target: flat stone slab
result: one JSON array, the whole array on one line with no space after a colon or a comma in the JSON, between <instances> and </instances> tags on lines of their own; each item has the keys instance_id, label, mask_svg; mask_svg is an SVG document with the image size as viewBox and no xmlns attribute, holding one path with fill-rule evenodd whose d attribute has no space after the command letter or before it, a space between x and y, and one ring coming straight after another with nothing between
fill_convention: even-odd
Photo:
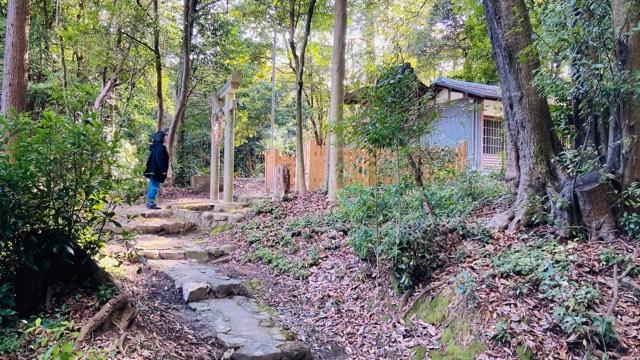
<instances>
[{"instance_id":1,"label":"flat stone slab","mask_svg":"<svg viewBox=\"0 0 640 360\"><path fill-rule=\"evenodd\" d=\"M136 232L144 234L179 234L188 232L195 229L195 223L190 222L179 219L151 218L137 218L123 224L124 231L132 232Z\"/></svg>"},{"instance_id":2,"label":"flat stone slab","mask_svg":"<svg viewBox=\"0 0 640 360\"><path fill-rule=\"evenodd\" d=\"M241 280L237 279L232 279L224 275L219 274L215 270L205 266L191 262L185 261L156 261L149 261L152 268L163 272L169 276L174 282L175 288L181 288L188 283L205 283L210 286L209 297L216 297L220 298L238 295L246 295L247 291Z\"/></svg>"},{"instance_id":3,"label":"flat stone slab","mask_svg":"<svg viewBox=\"0 0 640 360\"><path fill-rule=\"evenodd\" d=\"M207 304L207 307L196 310L196 315L197 321L211 328L213 333L219 342L226 347L238 349L248 344L264 344L276 348L284 342L273 335L282 331L280 327L266 327L262 325L258 315L260 312L254 301L242 296L234 296L229 298L208 299L198 302L200 304Z\"/></svg>"},{"instance_id":4,"label":"flat stone slab","mask_svg":"<svg viewBox=\"0 0 640 360\"><path fill-rule=\"evenodd\" d=\"M134 248L141 250L158 250L179 249L183 248L183 240L179 238L166 237L154 235L142 235L135 238L135 243Z\"/></svg>"}]
</instances>

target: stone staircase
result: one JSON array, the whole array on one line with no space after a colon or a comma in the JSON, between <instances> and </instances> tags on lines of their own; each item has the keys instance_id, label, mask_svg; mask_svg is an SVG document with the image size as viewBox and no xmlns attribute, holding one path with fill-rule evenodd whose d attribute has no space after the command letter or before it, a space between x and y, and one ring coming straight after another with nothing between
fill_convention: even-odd
<instances>
[{"instance_id":1,"label":"stone staircase","mask_svg":"<svg viewBox=\"0 0 640 360\"><path fill-rule=\"evenodd\" d=\"M312 358L309 348L299 341L292 341L289 334L277 325L268 308L262 307L251 298L243 280L226 276L213 269L208 262L229 254L233 249L232 245L211 248L205 247L196 235L198 230L207 231L215 227L244 221L249 213L250 203L236 203L230 204L199 202L173 204L165 210L149 210L140 207L123 210L120 215L122 227L113 231L133 233L133 247L138 254L145 257L152 269L163 272L173 280L175 288L179 289L188 308L183 315L197 324L201 331L216 338L219 344L227 348L226 358L241 360L306 360Z\"/></svg>"}]
</instances>

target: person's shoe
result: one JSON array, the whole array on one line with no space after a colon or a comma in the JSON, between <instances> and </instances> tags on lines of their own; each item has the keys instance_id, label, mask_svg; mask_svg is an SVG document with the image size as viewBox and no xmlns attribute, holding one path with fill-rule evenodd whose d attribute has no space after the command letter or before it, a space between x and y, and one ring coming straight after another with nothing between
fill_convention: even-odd
<instances>
[{"instance_id":1,"label":"person's shoe","mask_svg":"<svg viewBox=\"0 0 640 360\"><path fill-rule=\"evenodd\" d=\"M159 207L155 204L147 204L146 207L149 209L158 210L162 209Z\"/></svg>"}]
</instances>

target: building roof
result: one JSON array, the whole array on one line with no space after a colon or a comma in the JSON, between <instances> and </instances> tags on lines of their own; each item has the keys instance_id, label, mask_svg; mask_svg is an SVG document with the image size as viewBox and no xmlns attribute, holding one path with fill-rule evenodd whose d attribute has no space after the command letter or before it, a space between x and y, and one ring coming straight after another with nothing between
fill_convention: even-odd
<instances>
[{"instance_id":1,"label":"building roof","mask_svg":"<svg viewBox=\"0 0 640 360\"><path fill-rule=\"evenodd\" d=\"M438 88L445 88L462 92L472 96L494 100L500 100L502 97L500 88L496 86L482 84L456 80L444 77L440 77L434 81L431 86Z\"/></svg>"}]
</instances>

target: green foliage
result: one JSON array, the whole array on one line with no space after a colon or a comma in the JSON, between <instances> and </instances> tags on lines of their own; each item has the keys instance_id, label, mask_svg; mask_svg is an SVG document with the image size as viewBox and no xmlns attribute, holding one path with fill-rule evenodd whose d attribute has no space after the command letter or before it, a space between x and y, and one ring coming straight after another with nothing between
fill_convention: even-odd
<instances>
[{"instance_id":1,"label":"green foliage","mask_svg":"<svg viewBox=\"0 0 640 360\"><path fill-rule=\"evenodd\" d=\"M502 343L509 343L511 340L511 335L509 331L509 326L507 322L503 320L502 320L497 323L496 323L493 335L492 336L493 338Z\"/></svg>"},{"instance_id":2,"label":"green foliage","mask_svg":"<svg viewBox=\"0 0 640 360\"><path fill-rule=\"evenodd\" d=\"M472 273L467 270L465 270L457 275L455 279L456 293L463 296L468 304L471 305L475 303L476 297L475 293L476 289L476 280Z\"/></svg>"},{"instance_id":3,"label":"green foliage","mask_svg":"<svg viewBox=\"0 0 640 360\"><path fill-rule=\"evenodd\" d=\"M599 318L591 313L596 302L600 297L599 292L588 284L578 283L570 278L571 265L575 260L575 255L571 254L571 245L561 245L554 241L547 240L505 251L494 260L494 271L500 275L512 277L517 281L516 276L521 276L529 286L537 288L539 297L548 299L554 303L553 312L554 317L560 329L568 335L580 338L587 338L594 332L603 331L609 342L615 335L611 326L611 333L607 332L606 327ZM615 263L619 261L612 250L608 249L599 253L602 263Z\"/></svg>"},{"instance_id":4,"label":"green foliage","mask_svg":"<svg viewBox=\"0 0 640 360\"><path fill-rule=\"evenodd\" d=\"M0 214L0 262L2 266L0 277L3 281L10 280L17 269L25 267L45 272L57 261L68 261L72 264L81 251L93 255L104 242L101 232L105 224L113 220L115 205L125 201L131 201L136 195L136 185L128 180L129 170L123 168L118 155L118 140L105 140L103 128L98 122L91 120L76 123L50 113L44 113L39 121L35 122L25 117L0 118L0 201L3 205L3 210ZM10 138L12 145L7 145Z\"/></svg>"},{"instance_id":5,"label":"green foliage","mask_svg":"<svg viewBox=\"0 0 640 360\"><path fill-rule=\"evenodd\" d=\"M277 204L271 201L267 200L261 200L256 201L252 206L252 210L258 215L263 214L271 214L279 218L282 214L282 208Z\"/></svg>"},{"instance_id":6,"label":"green foliage","mask_svg":"<svg viewBox=\"0 0 640 360\"><path fill-rule=\"evenodd\" d=\"M621 198L622 204L630 211L626 211L620 219L620 224L627 234L633 238L640 239L640 213L636 210L640 208L640 183L633 183L621 193Z\"/></svg>"},{"instance_id":7,"label":"green foliage","mask_svg":"<svg viewBox=\"0 0 640 360\"><path fill-rule=\"evenodd\" d=\"M633 213L625 212L620 219L620 223L627 234L632 237L636 239L640 239L640 213Z\"/></svg>"},{"instance_id":8,"label":"green foliage","mask_svg":"<svg viewBox=\"0 0 640 360\"><path fill-rule=\"evenodd\" d=\"M7 354L12 354L16 353L20 350L21 340L19 335L17 332L10 329L6 329L4 330L0 330L0 355Z\"/></svg>"},{"instance_id":9,"label":"green foliage","mask_svg":"<svg viewBox=\"0 0 640 360\"><path fill-rule=\"evenodd\" d=\"M406 148L415 145L419 138L428 133L437 113L434 107L428 103L429 97L425 96L425 90L420 88L420 84L412 68L407 64L392 64L381 68L379 80L375 86L364 88L359 96L366 103L356 115L345 119L340 129L343 133L347 142L370 153L375 154L384 149Z\"/></svg>"},{"instance_id":10,"label":"green foliage","mask_svg":"<svg viewBox=\"0 0 640 360\"><path fill-rule=\"evenodd\" d=\"M611 266L615 264L621 265L629 261L628 257L623 256L615 247L611 246L601 250L598 255L600 260L601 264L605 266Z\"/></svg>"},{"instance_id":11,"label":"green foliage","mask_svg":"<svg viewBox=\"0 0 640 360\"><path fill-rule=\"evenodd\" d=\"M110 284L102 284L98 286L98 291L96 292L96 296L99 303L103 304L110 300L110 299L114 297L118 290L114 285Z\"/></svg>"},{"instance_id":12,"label":"green foliage","mask_svg":"<svg viewBox=\"0 0 640 360\"><path fill-rule=\"evenodd\" d=\"M425 196L432 205L436 221L442 221L452 227L472 211L483 204L494 203L506 198L507 188L493 176L469 173L451 179L447 178L435 180L424 188L418 188L408 181L397 185L383 185L368 187L356 185L347 187L341 192L337 206L332 216L332 221L350 223L350 241L357 255L363 259L389 261L403 289L411 286L430 273L434 266L447 256L446 234L440 232L445 226L436 226L423 210L423 200Z\"/></svg>"},{"instance_id":13,"label":"green foliage","mask_svg":"<svg viewBox=\"0 0 640 360\"><path fill-rule=\"evenodd\" d=\"M42 318L38 318L24 330L24 334L27 338L28 346L30 353L38 355L39 359L44 360L61 360L91 358L92 359L107 359L109 354L104 351L94 349L84 350L78 350L74 348L75 340L79 333L75 329L74 323L63 318L52 319Z\"/></svg>"},{"instance_id":14,"label":"green foliage","mask_svg":"<svg viewBox=\"0 0 640 360\"><path fill-rule=\"evenodd\" d=\"M0 325L2 325L12 318L16 313L13 309L15 305L13 290L13 287L11 283L5 283L0 286Z\"/></svg>"},{"instance_id":15,"label":"green foliage","mask_svg":"<svg viewBox=\"0 0 640 360\"><path fill-rule=\"evenodd\" d=\"M261 261L277 272L290 275L297 279L306 279L309 275L308 269L310 265L310 261L305 261L297 263L293 263L288 260L285 255L279 252L271 250L265 247L259 247L249 254L247 258L250 261L254 262Z\"/></svg>"}]
</instances>

